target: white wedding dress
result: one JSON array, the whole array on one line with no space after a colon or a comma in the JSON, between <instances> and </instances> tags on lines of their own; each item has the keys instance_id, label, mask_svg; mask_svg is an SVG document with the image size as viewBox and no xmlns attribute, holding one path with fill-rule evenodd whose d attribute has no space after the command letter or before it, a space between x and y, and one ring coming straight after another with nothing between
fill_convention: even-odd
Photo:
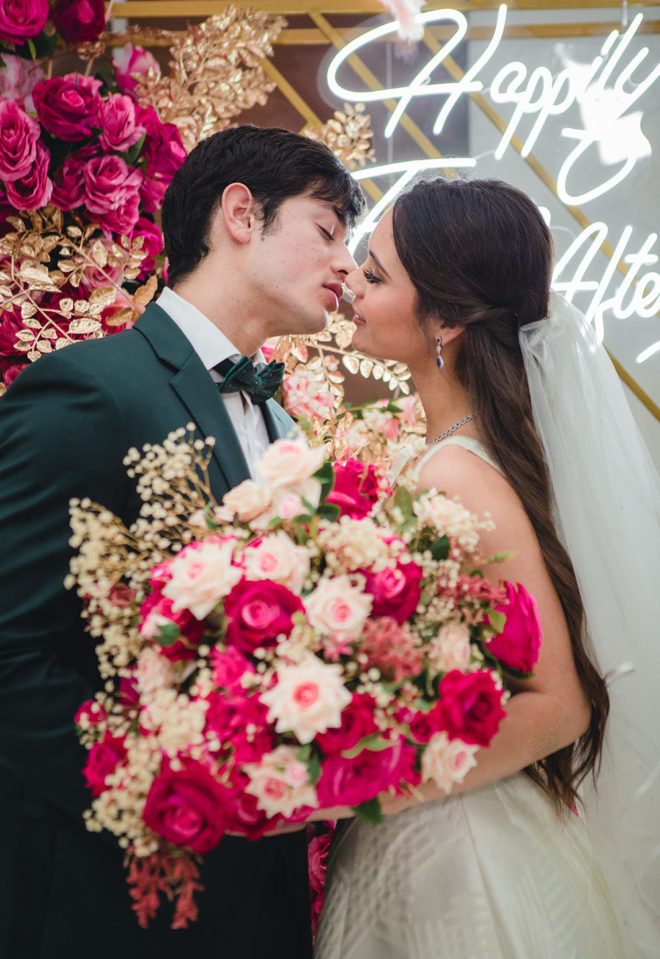
<instances>
[{"instance_id":1,"label":"white wedding dress","mask_svg":"<svg viewBox=\"0 0 660 959\"><path fill-rule=\"evenodd\" d=\"M388 818L378 827L352 820L339 823L330 852L325 899L315 954L316 959L622 959L629 955L621 940L612 904L592 851L585 821L570 811L560 817L538 787L522 772L489 785L415 807ZM452 436L448 440L472 451L497 468L478 441Z\"/></svg>"}]
</instances>

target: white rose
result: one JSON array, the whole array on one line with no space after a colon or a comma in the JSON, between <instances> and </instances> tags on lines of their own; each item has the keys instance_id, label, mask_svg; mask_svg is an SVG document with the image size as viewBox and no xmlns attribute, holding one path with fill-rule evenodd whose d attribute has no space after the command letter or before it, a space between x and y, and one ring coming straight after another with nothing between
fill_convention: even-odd
<instances>
[{"instance_id":1,"label":"white rose","mask_svg":"<svg viewBox=\"0 0 660 959\"><path fill-rule=\"evenodd\" d=\"M297 759L297 747L281 745L272 752L264 755L259 763L247 764L245 770L250 778L246 791L257 797L257 804L269 818L279 814L285 817L291 816L295 809L302 806L317 807L318 801L315 788L310 782L306 765Z\"/></svg>"},{"instance_id":2,"label":"white rose","mask_svg":"<svg viewBox=\"0 0 660 959\"><path fill-rule=\"evenodd\" d=\"M248 522L263 513L272 502L272 493L269 488L251 479L247 479L226 493L222 501L223 505L229 513L229 519L236 515L241 522ZM224 509L222 515L227 515Z\"/></svg>"},{"instance_id":3,"label":"white rose","mask_svg":"<svg viewBox=\"0 0 660 959\"><path fill-rule=\"evenodd\" d=\"M304 439L284 439L276 441L270 445L256 467L257 475L268 485L278 487L296 486L308 479L320 468L325 458L325 451L321 448L311 449Z\"/></svg>"},{"instance_id":4,"label":"white rose","mask_svg":"<svg viewBox=\"0 0 660 959\"><path fill-rule=\"evenodd\" d=\"M264 537L258 544L245 550L243 554L247 576L253 579L267 579L280 583L299 595L310 567L309 555L307 549L295 545L284 531L280 530L274 534Z\"/></svg>"},{"instance_id":5,"label":"white rose","mask_svg":"<svg viewBox=\"0 0 660 959\"><path fill-rule=\"evenodd\" d=\"M469 745L458 739L450 741L445 731L433 734L422 755L421 772L423 781L433 780L440 789L449 794L454 784L462 782L468 770L476 765L475 755L479 747L475 745Z\"/></svg>"},{"instance_id":6,"label":"white rose","mask_svg":"<svg viewBox=\"0 0 660 959\"><path fill-rule=\"evenodd\" d=\"M157 689L173 687L177 679L177 673L171 664L166 658L150 648L146 648L140 653L137 664L136 676L137 686L140 693L150 697Z\"/></svg>"},{"instance_id":7,"label":"white rose","mask_svg":"<svg viewBox=\"0 0 660 959\"><path fill-rule=\"evenodd\" d=\"M261 696L262 702L269 707L268 720L276 723L276 732L293 732L300 743L310 743L317 733L341 725L341 712L351 701L351 694L344 685L341 666L325 664L314 655L310 654L299 664L281 667L277 672L278 684Z\"/></svg>"},{"instance_id":8,"label":"white rose","mask_svg":"<svg viewBox=\"0 0 660 959\"><path fill-rule=\"evenodd\" d=\"M304 602L309 621L313 627L326 634L336 634L349 638L357 638L371 610L373 600L371 595L365 593L353 585L347 574L322 580L314 591L307 596Z\"/></svg>"},{"instance_id":9,"label":"white rose","mask_svg":"<svg viewBox=\"0 0 660 959\"><path fill-rule=\"evenodd\" d=\"M429 659L434 667L439 672L447 672L453 669L457 669L464 672L469 664L471 652L469 629L464 625L460 624L451 624L442 628L429 644Z\"/></svg>"},{"instance_id":10,"label":"white rose","mask_svg":"<svg viewBox=\"0 0 660 959\"><path fill-rule=\"evenodd\" d=\"M232 537L224 541L213 538L197 543L192 544L181 551L171 563L172 578L163 589L163 594L172 601L174 611L188 609L196 618L201 619L208 615L221 599L226 596L243 575L243 570L231 565L236 540Z\"/></svg>"}]
</instances>

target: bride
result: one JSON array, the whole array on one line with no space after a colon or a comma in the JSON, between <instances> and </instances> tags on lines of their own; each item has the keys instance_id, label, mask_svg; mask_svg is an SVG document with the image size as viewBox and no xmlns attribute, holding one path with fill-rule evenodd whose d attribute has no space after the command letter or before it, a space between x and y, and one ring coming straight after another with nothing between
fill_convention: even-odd
<instances>
[{"instance_id":1,"label":"bride","mask_svg":"<svg viewBox=\"0 0 660 959\"><path fill-rule=\"evenodd\" d=\"M408 466L419 490L432 487L456 495L475 514L491 513L495 528L481 537L485 556L508 551L506 561L486 568L486 575L524 584L536 598L545 636L533 679L512 684L507 717L491 747L478 753L478 763L447 798L430 783L422 788L423 799L383 796L385 821L377 828L350 820L339 824L331 849L324 908L317 944L316 959L610 959L660 955L660 850L660 760L655 686L660 678L660 647L652 588L659 570L659 484L612 367L578 312L550 292L552 248L549 232L535 205L522 192L500 181L438 180L421 183L399 198L374 231L366 264L346 279L354 294L354 345L360 352L408 364L426 413L427 452Z\"/></svg>"}]
</instances>

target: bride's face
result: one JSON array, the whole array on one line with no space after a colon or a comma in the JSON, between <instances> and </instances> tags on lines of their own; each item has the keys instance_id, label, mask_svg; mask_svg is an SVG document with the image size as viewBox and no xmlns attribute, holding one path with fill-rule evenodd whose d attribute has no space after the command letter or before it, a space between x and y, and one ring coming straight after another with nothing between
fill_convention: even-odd
<instances>
[{"instance_id":1,"label":"bride's face","mask_svg":"<svg viewBox=\"0 0 660 959\"><path fill-rule=\"evenodd\" d=\"M353 322L356 326L352 342L357 350L382 359L393 359L414 367L428 361L431 352L428 341L415 316L415 289L397 254L392 229L392 212L388 211L379 222L370 239L368 259L360 267L347 276L346 285L355 293Z\"/></svg>"}]
</instances>

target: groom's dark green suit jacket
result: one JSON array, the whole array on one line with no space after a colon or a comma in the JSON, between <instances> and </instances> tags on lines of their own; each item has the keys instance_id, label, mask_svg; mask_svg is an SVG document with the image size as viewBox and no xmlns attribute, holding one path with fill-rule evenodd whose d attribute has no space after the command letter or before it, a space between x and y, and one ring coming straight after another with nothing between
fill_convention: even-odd
<instances>
[{"instance_id":1,"label":"groom's dark green suit jacket","mask_svg":"<svg viewBox=\"0 0 660 959\"><path fill-rule=\"evenodd\" d=\"M152 304L132 329L108 338L76 344L44 357L22 373L0 401L0 956L4 959L157 959L203 956L207 959L297 958L311 955L304 832L252 842L227 836L205 861L199 920L187 930L170 931L171 909L165 904L160 917L147 931L140 929L131 908L120 852L111 838L86 832L81 815L90 800L80 772L86 758L75 737L73 718L78 706L99 686L92 639L84 631L77 597L62 587L70 559L68 509L69 498L89 496L130 522L136 517L140 501L121 461L129 448L162 441L168 432L193 421L200 435L217 437L209 472L214 493L218 498L250 474L222 399L192 346L164 311ZM287 434L293 422L272 399L262 407L271 440Z\"/></svg>"}]
</instances>

